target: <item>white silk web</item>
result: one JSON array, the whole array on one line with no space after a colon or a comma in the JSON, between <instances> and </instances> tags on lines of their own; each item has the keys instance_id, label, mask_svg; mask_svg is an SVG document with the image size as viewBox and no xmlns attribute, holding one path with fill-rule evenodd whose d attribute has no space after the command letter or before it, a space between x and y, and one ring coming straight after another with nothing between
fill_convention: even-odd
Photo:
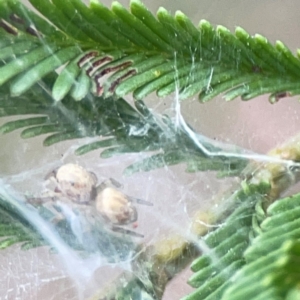
<instances>
[{"instance_id":1,"label":"white silk web","mask_svg":"<svg viewBox=\"0 0 300 300\"><path fill-rule=\"evenodd\" d=\"M100 159L98 149L81 157L74 156L74 150L85 143L98 140L98 138L68 141L45 149L42 145L42 138L36 138L26 141L20 140L19 131L0 137L1 148L0 152L1 170L0 194L19 205L25 216L31 220L33 225L41 231L45 239L54 247L55 251L46 246L24 251L17 244L0 252L0 300L18 299L23 300L35 299L56 300L88 299L99 290L111 282L122 272L135 272L131 264L139 252L129 248L125 259L117 259L120 247L114 247L115 240L105 233L105 238L109 251L88 253L77 251L68 246L53 228L53 224L45 221L34 211L23 205L26 194L38 194L47 188L44 178L52 170L66 163L76 163L97 175L99 183L108 178L114 178L125 186L121 191L128 195L151 202L154 206L146 206L135 204L138 214L137 223L127 225L128 229L143 234L144 238L125 237L125 243L133 243L142 249L174 234L184 236L189 242L195 242L204 253L208 250L206 245L187 232L194 214L198 210L220 212L223 208L221 201L230 200L230 196L222 196L229 186L236 183L236 179L217 179L214 172L186 173L183 164L135 174L129 177L123 177L123 170L132 163L146 157L144 153L118 156L108 159ZM196 98L180 103L178 89L176 94L162 100L150 96L145 102L156 112L168 114L178 128L186 131L200 150L210 157L223 156L228 158L241 157L263 163L274 162L290 166L296 166L291 162L269 157L262 154L298 131L298 104L289 99L272 107L263 98L242 104L239 99L232 103L226 103L220 98L213 102L200 105ZM199 19L212 17L222 23L216 16L216 3L200 1L205 10L199 8L199 1L192 1L190 13L181 7L196 23ZM185 282L190 273L186 272L177 276L177 283L165 293L164 300L178 299L192 290ZM231 17L229 27L238 24L258 30L251 26L253 15L248 25L244 23L245 14L240 17ZM230 1L230 11L237 16L246 10L242 7L237 7L235 14L233 9L236 1ZM224 150L217 152L212 152L203 145L209 143ZM131 128L129 134L140 134L148 131L146 127L137 132L136 128ZM159 4L154 1L144 1L147 6ZM168 5L172 8L175 4L169 1ZM259 10L253 5L253 12ZM250 150L237 152L242 148ZM280 39L278 30L275 37ZM66 115L71 117L70 112L66 111ZM210 76L215 74L212 68ZM80 221L73 229L81 225ZM184 3L176 1L179 6ZM262 18L268 18L265 13ZM207 89L211 89L208 82ZM176 71L176 60L174 64Z\"/></svg>"}]
</instances>

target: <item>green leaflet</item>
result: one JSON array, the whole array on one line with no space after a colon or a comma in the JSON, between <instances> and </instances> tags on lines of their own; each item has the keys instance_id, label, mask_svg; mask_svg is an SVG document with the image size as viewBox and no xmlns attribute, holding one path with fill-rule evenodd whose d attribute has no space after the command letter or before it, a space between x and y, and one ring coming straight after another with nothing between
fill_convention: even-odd
<instances>
[{"instance_id":1,"label":"green leaflet","mask_svg":"<svg viewBox=\"0 0 300 300\"><path fill-rule=\"evenodd\" d=\"M1 67L0 68L0 85L1 85L16 75L25 70L29 67L35 65L36 63L53 54L58 48L57 46L52 46L48 45L46 46L41 46L34 49L29 53L22 56L16 59ZM31 80L30 78L26 80Z\"/></svg>"},{"instance_id":2,"label":"green leaflet","mask_svg":"<svg viewBox=\"0 0 300 300\"><path fill-rule=\"evenodd\" d=\"M108 139L101 141L94 142L80 147L77 149L76 149L75 153L78 155L82 155L91 151L93 151L100 148L109 147L118 145L118 144L115 138L111 138L109 139Z\"/></svg>"},{"instance_id":3,"label":"green leaflet","mask_svg":"<svg viewBox=\"0 0 300 300\"><path fill-rule=\"evenodd\" d=\"M114 37L115 35L113 30L108 26L91 11L82 1L78 0L70 0L69 2L73 5L77 12L82 18L82 23L81 25L84 31L85 31L89 34L91 38L95 40L102 45L108 48L112 47L112 41L114 41ZM123 45L124 40L118 42ZM126 40L124 44L128 45Z\"/></svg>"},{"instance_id":4,"label":"green leaflet","mask_svg":"<svg viewBox=\"0 0 300 300\"><path fill-rule=\"evenodd\" d=\"M7 238L0 241L0 249L4 249L7 248L12 245L18 243L16 242L21 242L21 240L19 238L15 237L10 237L12 238Z\"/></svg>"},{"instance_id":5,"label":"green leaflet","mask_svg":"<svg viewBox=\"0 0 300 300\"><path fill-rule=\"evenodd\" d=\"M77 63L78 63L78 59L76 57L75 59L68 63L68 64L62 71L59 75L53 87L52 92L53 98L57 101L59 101L63 99L65 95L69 92L75 81L77 77L80 72L80 69Z\"/></svg>"},{"instance_id":6,"label":"green leaflet","mask_svg":"<svg viewBox=\"0 0 300 300\"><path fill-rule=\"evenodd\" d=\"M106 7L102 4L97 1L91 1L90 3L90 7L93 12L108 25L113 28L118 32L120 32L122 36L126 37L132 44L136 44L137 47L140 47L145 49L154 50L155 48L145 37L141 35L136 32L135 28L130 27L130 26L116 15L115 15Z\"/></svg>"},{"instance_id":7,"label":"green leaflet","mask_svg":"<svg viewBox=\"0 0 300 300\"><path fill-rule=\"evenodd\" d=\"M206 282L209 277L223 269L223 266L229 266L236 261L240 261L239 260L242 256L245 249L245 245L244 243L240 243L233 247L234 248L229 248L228 252L217 262L217 264L210 265L190 277L188 283L193 287L198 287ZM200 294L202 293L198 291L199 295ZM242 260L240 262L242 265Z\"/></svg>"},{"instance_id":8,"label":"green leaflet","mask_svg":"<svg viewBox=\"0 0 300 300\"><path fill-rule=\"evenodd\" d=\"M65 130L69 129L67 128L62 124L48 124L46 125L42 125L38 126L30 127L26 129L21 132L21 137L25 139L30 138L41 135L45 134L59 131L61 126L64 127L64 131Z\"/></svg>"},{"instance_id":9,"label":"green leaflet","mask_svg":"<svg viewBox=\"0 0 300 300\"><path fill-rule=\"evenodd\" d=\"M236 76L238 77L233 76L229 77L227 81L226 78L224 81L211 85L211 88L207 90L203 90L199 95L199 100L202 102L206 102L212 99L218 95L230 89L235 86L237 86L241 84L247 85L248 82L259 80L259 77L254 74L248 74L250 75L242 76ZM234 99L235 95L239 94L236 91L233 96L229 96L231 91L229 91L222 97L226 99L225 100L229 101Z\"/></svg>"},{"instance_id":10,"label":"green leaflet","mask_svg":"<svg viewBox=\"0 0 300 300\"><path fill-rule=\"evenodd\" d=\"M296 75L300 74L298 73L300 65L300 63L299 59L297 59L287 47L288 46L284 45L281 41L276 41L275 45L276 49L280 54L277 56L281 57L285 64L288 69Z\"/></svg>"},{"instance_id":11,"label":"green leaflet","mask_svg":"<svg viewBox=\"0 0 300 300\"><path fill-rule=\"evenodd\" d=\"M144 60L141 59L144 58L144 54L133 61L128 68L124 70L118 71L109 78L106 82L106 91L110 92L114 92L121 82L125 81L127 83L128 79L132 78L132 75L139 74L139 72L142 76L144 72L153 72L155 77L155 72L154 68L157 68L165 62L165 59L158 55L150 56L146 56ZM125 86L128 88L134 89L143 84L142 79L147 81L147 77L143 76L142 78L140 77L139 81L134 84L134 86L130 83ZM160 76L157 72L156 77ZM134 82L136 80L130 79Z\"/></svg>"},{"instance_id":12,"label":"green leaflet","mask_svg":"<svg viewBox=\"0 0 300 300\"><path fill-rule=\"evenodd\" d=\"M39 31L47 37L49 36L52 37L52 36L59 39L65 39L65 35L61 32L60 32L52 25L44 19L39 16L24 5L18 0L7 0L8 5L10 8L12 13L15 14L16 19L12 22L15 24L19 22L21 26L19 28L23 28L23 30L27 31L30 26L34 25L35 28L38 28Z\"/></svg>"},{"instance_id":13,"label":"green leaflet","mask_svg":"<svg viewBox=\"0 0 300 300\"><path fill-rule=\"evenodd\" d=\"M21 106L9 107L8 108L4 107L0 108L0 117L12 116L19 115L25 115L40 114L41 112L45 113L44 112L41 108L43 107L24 107L20 105Z\"/></svg>"},{"instance_id":14,"label":"green leaflet","mask_svg":"<svg viewBox=\"0 0 300 300\"><path fill-rule=\"evenodd\" d=\"M206 77L206 70L203 66L198 70L197 67L190 65L181 65L174 61L174 67L176 71L175 75L173 69L152 81L147 83L134 91L134 97L137 99L142 99L152 92L158 90L157 93L160 96L165 96L173 92L177 88L180 90L184 88L188 84L192 81L191 80L201 82L199 81L205 77ZM192 78L190 81L188 78Z\"/></svg>"},{"instance_id":15,"label":"green leaflet","mask_svg":"<svg viewBox=\"0 0 300 300\"><path fill-rule=\"evenodd\" d=\"M103 151L102 152L100 156L103 158L109 158L116 155L128 153L137 153L143 151L141 150L148 151L154 151L158 148L157 147L156 145L152 146L147 145L149 144L144 144L142 139L141 138L138 142L134 141L132 143L128 143L128 145L123 145L109 148ZM130 174L125 171L124 174L128 175Z\"/></svg>"},{"instance_id":16,"label":"green leaflet","mask_svg":"<svg viewBox=\"0 0 300 300\"><path fill-rule=\"evenodd\" d=\"M218 273L211 278L208 283L206 283L196 290L196 291L189 295L185 297L181 298L181 300L194 300L199 299L200 296L201 298L202 299L208 299L208 298L212 292L215 292L219 290L217 289L223 288L223 286L231 275L233 274L243 266L243 261L239 260L235 260L233 263L226 267L221 269Z\"/></svg>"},{"instance_id":17,"label":"green leaflet","mask_svg":"<svg viewBox=\"0 0 300 300\"><path fill-rule=\"evenodd\" d=\"M250 231L246 228L241 228L243 229L236 230L236 232L231 234L231 236L227 236L223 238L222 242L219 243L219 245L215 246L214 250L214 254L218 257L222 257L227 253L227 249L231 249L232 245L236 245L233 247L244 247L248 244L247 239L249 232ZM209 267L214 268L214 266L212 266L212 258L207 255L206 256L202 256L192 262L191 267L192 271L197 272L205 268ZM201 276L201 274L195 274L195 276Z\"/></svg>"},{"instance_id":18,"label":"green leaflet","mask_svg":"<svg viewBox=\"0 0 300 300\"><path fill-rule=\"evenodd\" d=\"M13 121L8 122L4 124L0 127L0 133L8 133L17 129L33 125L40 125L45 123L48 121L48 117L32 117L34 118L30 118Z\"/></svg>"},{"instance_id":19,"label":"green leaflet","mask_svg":"<svg viewBox=\"0 0 300 300\"><path fill-rule=\"evenodd\" d=\"M111 27L112 35L115 37L113 37L117 42L120 38L121 45L123 43L129 48L133 47L132 40L132 32L134 36L134 30L131 31L130 27L121 20L116 17L113 16L109 9L108 9L103 5L97 1L92 0L91 2L90 0L90 9L94 15L104 23L106 27ZM145 42L142 36L140 40L139 36L136 42L138 45L142 39L142 44Z\"/></svg>"},{"instance_id":20,"label":"green leaflet","mask_svg":"<svg viewBox=\"0 0 300 300\"><path fill-rule=\"evenodd\" d=\"M259 81L251 83L247 85L248 91L242 94L241 93L242 99L243 100L249 100L265 93L272 93L276 92L277 88L274 88L274 85L280 85L281 89L285 91L289 91L294 89L298 90L299 88L299 83L293 82L295 83L289 82L283 82L282 80L274 79L270 79L263 82L259 82Z\"/></svg>"},{"instance_id":21,"label":"green leaflet","mask_svg":"<svg viewBox=\"0 0 300 300\"><path fill-rule=\"evenodd\" d=\"M1 48L0 57L0 59L6 60L7 59L11 59L14 55L18 56L25 53L34 48L37 47L37 44L35 44L30 41L19 41L21 42L16 42L13 46L11 45Z\"/></svg>"},{"instance_id":22,"label":"green leaflet","mask_svg":"<svg viewBox=\"0 0 300 300\"><path fill-rule=\"evenodd\" d=\"M87 76L84 70L83 69L77 79L77 81L73 83L73 87L72 88L71 93L72 99L73 97L75 101L79 101L83 99L89 92L91 84L90 78Z\"/></svg>"},{"instance_id":23,"label":"green leaflet","mask_svg":"<svg viewBox=\"0 0 300 300\"><path fill-rule=\"evenodd\" d=\"M180 91L179 98L182 100L186 99L202 91L206 93L209 93L213 91L213 86L221 84L225 81L230 81L238 75L236 71L220 73L218 71L219 67L212 66L208 68L203 67L199 70L192 71L190 75L192 79L188 81L189 83L182 87L179 84ZM160 96L171 93L174 84L172 82L171 86L166 86L158 90L157 94ZM181 83L180 79L177 84L175 80L175 85ZM216 73L219 75L214 75ZM186 83L186 78L185 81Z\"/></svg>"},{"instance_id":24,"label":"green leaflet","mask_svg":"<svg viewBox=\"0 0 300 300\"><path fill-rule=\"evenodd\" d=\"M169 51L172 49L171 48L161 37L157 35L148 27L142 21L132 14L129 13L119 2L115 1L112 4L112 10L116 15L130 26L130 28L134 28L137 32L148 40L153 44L153 46L161 50L162 51Z\"/></svg>"},{"instance_id":25,"label":"green leaflet","mask_svg":"<svg viewBox=\"0 0 300 300\"><path fill-rule=\"evenodd\" d=\"M43 143L44 146L50 146L56 143L57 143L68 140L76 139L84 137L82 133L77 132L74 130L67 132L62 131L64 132L56 133L51 135L46 138L45 139Z\"/></svg>"},{"instance_id":26,"label":"green leaflet","mask_svg":"<svg viewBox=\"0 0 300 300\"><path fill-rule=\"evenodd\" d=\"M115 93L121 97L135 90L142 85L143 85L152 81L161 76L174 70L176 67L172 61L170 61L158 66L154 69L147 71L140 75L136 75L131 77L124 82L123 82L118 86ZM178 62L178 67L183 66L184 62ZM162 84L164 84L164 81L162 81Z\"/></svg>"},{"instance_id":27,"label":"green leaflet","mask_svg":"<svg viewBox=\"0 0 300 300\"><path fill-rule=\"evenodd\" d=\"M300 198L298 194L295 194L295 195L288 197L285 198L275 202L268 208L268 213L273 216L272 217L265 220L264 224L262 224L263 227L268 226L269 222L275 218L275 219L286 213L290 213L300 206ZM292 216L291 220L294 219Z\"/></svg>"},{"instance_id":28,"label":"green leaflet","mask_svg":"<svg viewBox=\"0 0 300 300\"><path fill-rule=\"evenodd\" d=\"M15 79L11 86L11 92L14 97L21 94L46 75L53 71L60 66L71 59L77 55L82 51L76 46L71 46L73 47L66 48L53 53L53 55L47 58L26 72Z\"/></svg>"},{"instance_id":29,"label":"green leaflet","mask_svg":"<svg viewBox=\"0 0 300 300\"><path fill-rule=\"evenodd\" d=\"M170 40L175 47L179 53L179 55L182 53L190 54L194 54L191 51L191 47L194 48L192 45L193 45L186 35L183 29L179 26L174 17L169 14L167 10L161 7L160 7L157 12L157 17L158 21L162 24L163 27L165 32L169 35L170 39Z\"/></svg>"},{"instance_id":30,"label":"green leaflet","mask_svg":"<svg viewBox=\"0 0 300 300\"><path fill-rule=\"evenodd\" d=\"M81 30L83 34L86 34L86 36L103 45L109 46L110 45L110 41L98 31L94 25L89 22L84 18L84 14L82 11L82 7L78 2L80 1L67 1L69 0L64 1L54 0L53 3L56 6L57 10L61 11L65 16Z\"/></svg>"},{"instance_id":31,"label":"green leaflet","mask_svg":"<svg viewBox=\"0 0 300 300\"><path fill-rule=\"evenodd\" d=\"M64 15L64 13L53 4L50 1L46 0L41 1L39 0L30 0L30 3L45 17L56 26L60 29L65 32L71 37L77 39L81 41L87 41L90 39L86 35L81 29L77 27L75 23Z\"/></svg>"}]
</instances>

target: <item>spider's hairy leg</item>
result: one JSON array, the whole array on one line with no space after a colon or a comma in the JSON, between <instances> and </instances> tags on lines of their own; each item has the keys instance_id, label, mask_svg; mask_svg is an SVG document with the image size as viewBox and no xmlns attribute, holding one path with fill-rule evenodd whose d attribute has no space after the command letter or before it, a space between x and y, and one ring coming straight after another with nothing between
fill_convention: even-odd
<instances>
[{"instance_id":1,"label":"spider's hairy leg","mask_svg":"<svg viewBox=\"0 0 300 300\"><path fill-rule=\"evenodd\" d=\"M38 209L42 209L44 214L48 216L48 219L51 223L56 224L64 219L63 215L56 205L56 203L59 199L60 195L61 194L53 192L51 193L44 193L46 194L39 196L41 197L27 197L26 195L26 202L34 207Z\"/></svg>"},{"instance_id":2,"label":"spider's hairy leg","mask_svg":"<svg viewBox=\"0 0 300 300\"><path fill-rule=\"evenodd\" d=\"M99 185L97 187L97 191L99 192L103 191L106 187L110 187L121 188L124 186L121 183L116 180L112 178L110 178L104 181Z\"/></svg>"},{"instance_id":3,"label":"spider's hairy leg","mask_svg":"<svg viewBox=\"0 0 300 300\"><path fill-rule=\"evenodd\" d=\"M112 231L117 232L123 234L131 235L132 236L142 238L145 236L139 233L137 233L128 229L126 229L122 227L116 226L115 225L111 227Z\"/></svg>"},{"instance_id":4,"label":"spider's hairy leg","mask_svg":"<svg viewBox=\"0 0 300 300\"><path fill-rule=\"evenodd\" d=\"M129 196L126 195L126 197L130 202L140 204L149 206L153 206L153 203L142 199Z\"/></svg>"}]
</instances>

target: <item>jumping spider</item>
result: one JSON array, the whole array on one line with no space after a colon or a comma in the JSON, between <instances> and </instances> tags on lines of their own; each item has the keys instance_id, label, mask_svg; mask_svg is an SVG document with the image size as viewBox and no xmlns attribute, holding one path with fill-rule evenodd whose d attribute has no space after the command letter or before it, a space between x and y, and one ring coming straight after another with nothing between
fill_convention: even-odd
<instances>
[{"instance_id":1,"label":"jumping spider","mask_svg":"<svg viewBox=\"0 0 300 300\"><path fill-rule=\"evenodd\" d=\"M117 189L122 185L118 182L111 178L103 182L97 186L97 176L93 173L88 171L79 165L70 163L62 166L54 170L45 177L54 183L54 191L48 191L42 195L36 198L27 198L28 202L34 205L42 205L52 212L55 216L53 222L57 222L65 218L64 207L71 207L72 212L78 212L91 220L91 216L94 220L100 218L113 231L138 237L144 236L131 230L121 227L123 225L134 223L138 219L137 211L133 203L148 205L152 205L152 203L126 195ZM59 209L54 208L59 206Z\"/></svg>"}]
</instances>

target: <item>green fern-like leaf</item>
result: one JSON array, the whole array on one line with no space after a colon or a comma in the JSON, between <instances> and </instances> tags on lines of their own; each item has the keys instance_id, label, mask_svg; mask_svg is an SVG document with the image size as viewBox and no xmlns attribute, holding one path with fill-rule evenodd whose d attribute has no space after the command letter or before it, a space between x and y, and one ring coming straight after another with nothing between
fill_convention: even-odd
<instances>
[{"instance_id":1,"label":"green fern-like leaf","mask_svg":"<svg viewBox=\"0 0 300 300\"><path fill-rule=\"evenodd\" d=\"M0 117L19 115L30 115L30 117L4 123L0 128L0 133L7 133L21 129L21 138L28 138L48 134L44 141L46 147L65 140L88 137L98 137L98 140L89 143L78 148L76 154L81 155L93 150L102 149L101 156L105 158L124 153L154 152L154 154L135 163L128 167L125 172L129 174L139 171L151 170L159 167L181 163L186 163L188 172L208 170L219 171L231 175L241 172L247 161L242 158L228 158L220 156L211 157L201 150L187 132L182 128L176 127L174 123L166 116L162 118L152 113L142 101L135 101L135 107L130 105L123 99L96 97L89 94L80 101L74 101L71 96L65 96L62 101L56 102L49 94L50 86L57 81L57 75L53 72L21 96L10 98L7 85L0 87ZM222 150L204 141L199 140L203 147L213 153Z\"/></svg>"},{"instance_id":2,"label":"green fern-like leaf","mask_svg":"<svg viewBox=\"0 0 300 300\"><path fill-rule=\"evenodd\" d=\"M300 193L293 196L280 200L270 206L267 211L268 217L262 222L261 226L262 232L253 241L251 245L244 253L246 264L240 271L235 274L229 282L229 287L222 299L226 300L241 299L283 299L296 299L299 294L298 284L299 282L299 265L298 263L300 255L300 241L299 226L300 212L299 208L300 200Z\"/></svg>"},{"instance_id":3,"label":"green fern-like leaf","mask_svg":"<svg viewBox=\"0 0 300 300\"><path fill-rule=\"evenodd\" d=\"M299 76L300 62L283 43L278 41L272 46L265 37L259 35L251 36L239 26L233 34L223 26L213 27L204 19L196 27L180 10L173 16L163 8L158 9L156 17L138 0L132 0L129 12L119 3L114 1L110 10L97 1L91 1L89 7L79 0L52 1L46 0L30 0L31 4L45 17L40 17L17 0L0 0L0 56L5 63L0 69L0 85L10 81L10 91L12 95L21 95L36 82L52 71L63 66L61 73L52 87L52 95L58 102L69 92L76 100L80 100L91 90L97 95L122 97L131 92L136 99L142 99L153 92L162 97L179 90L179 99L185 99L198 94L201 101L207 101L223 92L225 100L231 100L237 97L247 100L268 92L272 103L283 97L300 93ZM104 80L104 75L110 75ZM17 58L12 60L13 54Z\"/></svg>"},{"instance_id":4,"label":"green fern-like leaf","mask_svg":"<svg viewBox=\"0 0 300 300\"><path fill-rule=\"evenodd\" d=\"M192 293L181 300L211 299L222 299L222 296L229 286L229 279L240 269L246 264L243 254L247 248L253 235L253 216L257 216L257 211L263 201L265 193L269 188L268 184L262 183L259 185L247 185L234 196L234 203L239 206L225 221L219 228L206 235L203 241L209 248L208 254L206 252L192 263L191 268L194 273L187 282L197 290Z\"/></svg>"}]
</instances>

